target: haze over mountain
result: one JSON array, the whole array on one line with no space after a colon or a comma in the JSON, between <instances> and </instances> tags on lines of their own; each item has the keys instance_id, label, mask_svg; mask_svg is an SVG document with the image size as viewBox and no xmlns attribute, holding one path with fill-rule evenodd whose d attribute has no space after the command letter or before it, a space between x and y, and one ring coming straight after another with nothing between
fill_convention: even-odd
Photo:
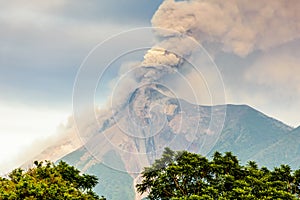
<instances>
[{"instance_id":1,"label":"haze over mountain","mask_svg":"<svg viewBox=\"0 0 300 200\"><path fill-rule=\"evenodd\" d=\"M206 106L194 105L180 99L175 99L165 94L165 88L158 85L152 84L136 90L131 96L130 101L113 116L100 122L100 129L89 128L91 139L86 143L59 159L66 161L87 173L96 174L100 179L100 184L95 188L99 194L103 194L109 199L133 199L135 195L133 186L139 180L138 175L142 168L149 165L160 156L165 146L177 150L187 150L209 156L216 151L224 152L231 151L240 158L243 163L249 160L256 160L260 166L274 167L284 163L290 164L292 168L298 168L300 164L300 144L298 143L300 135L299 128L294 129L275 119L271 118L256 110L246 105L230 105ZM67 142L62 142L44 152L41 157L49 158L46 153L52 153L56 151L65 153L61 149ZM222 128L221 133L217 132L219 124ZM70 145L74 139L69 136ZM213 114L215 122L211 121ZM127 115L129 110L132 115ZM137 195L135 199L141 199Z\"/></svg>"}]
</instances>

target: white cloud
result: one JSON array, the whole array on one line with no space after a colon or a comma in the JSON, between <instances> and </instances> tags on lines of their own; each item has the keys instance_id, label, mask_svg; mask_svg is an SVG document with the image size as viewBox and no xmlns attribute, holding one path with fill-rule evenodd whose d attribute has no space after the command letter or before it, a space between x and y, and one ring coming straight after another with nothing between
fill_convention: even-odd
<instances>
[{"instance_id":1,"label":"white cloud","mask_svg":"<svg viewBox=\"0 0 300 200\"><path fill-rule=\"evenodd\" d=\"M9 105L6 103L0 102L0 114L1 112L0 121L0 138L1 136L0 145L0 173L6 172L6 171L18 166L28 159L25 157L17 160L13 159L18 155L23 153L26 149L33 148L32 144L38 140L43 140L56 133L56 129L60 123L65 122L70 111L55 110L51 110L47 108L28 107L24 105Z\"/></svg>"}]
</instances>

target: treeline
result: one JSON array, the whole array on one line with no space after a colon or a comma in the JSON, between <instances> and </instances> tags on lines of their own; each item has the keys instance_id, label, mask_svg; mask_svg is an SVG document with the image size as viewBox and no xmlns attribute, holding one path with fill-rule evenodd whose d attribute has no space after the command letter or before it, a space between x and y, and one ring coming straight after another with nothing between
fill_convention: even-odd
<instances>
[{"instance_id":1,"label":"treeline","mask_svg":"<svg viewBox=\"0 0 300 200\"><path fill-rule=\"evenodd\" d=\"M185 151L176 151L166 148L161 158L156 160L152 166L146 167L142 173L142 179L141 183L136 185L138 192L142 194L147 193L147 199L154 200L245 200L272 200L276 199L293 200L299 199L300 191L300 170L293 171L288 165L282 165L272 170L262 167L260 168L254 161L250 161L245 165L240 164L238 158L229 152L223 154L216 152L210 160L201 155ZM81 174L79 170L69 165L62 161L57 165L47 161L45 162L35 162L33 167L28 170L16 169L11 172L7 178L0 177L0 200L63 200L67 199L90 200L105 200L104 196L100 197L92 190L98 182L98 178L92 175Z\"/></svg>"},{"instance_id":2,"label":"treeline","mask_svg":"<svg viewBox=\"0 0 300 200\"><path fill-rule=\"evenodd\" d=\"M137 185L138 192L143 193L147 192L149 200L160 199L185 200L223 200L227 199L244 200L270 200L279 199L290 200L299 199L300 189L300 170L292 171L288 165L284 165L270 170L264 167L259 168L257 164L253 161L248 162L245 166L240 164L238 158L229 152L223 155L217 151L214 155L211 161L201 155L184 151L175 152L168 148L164 152L161 159L156 160L154 164L150 167L145 168L142 174L142 183Z\"/></svg>"},{"instance_id":3,"label":"treeline","mask_svg":"<svg viewBox=\"0 0 300 200\"><path fill-rule=\"evenodd\" d=\"M19 168L12 171L7 178L0 177L0 200L65 200L69 199L84 200L105 200L105 197L100 197L92 191L93 187L98 183L98 178L92 175L80 174L79 170L69 165L62 161L57 165L48 161L44 162L39 162L35 161L33 167L26 171Z\"/></svg>"}]
</instances>

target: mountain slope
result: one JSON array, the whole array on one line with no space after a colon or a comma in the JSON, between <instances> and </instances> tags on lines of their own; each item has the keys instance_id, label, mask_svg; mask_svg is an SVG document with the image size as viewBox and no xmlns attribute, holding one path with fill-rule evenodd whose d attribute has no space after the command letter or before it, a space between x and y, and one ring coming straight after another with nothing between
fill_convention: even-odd
<instances>
[{"instance_id":1,"label":"mountain slope","mask_svg":"<svg viewBox=\"0 0 300 200\"><path fill-rule=\"evenodd\" d=\"M229 151L234 152L244 163L248 160L252 160L255 158L259 163L270 167L280 163L270 163L266 162L262 159L257 159L256 154L262 151L288 135L292 128L286 125L279 121L269 117L258 111L248 106L244 105L227 105L227 113L224 128L218 142L212 150L211 153L218 151L224 152Z\"/></svg>"},{"instance_id":2,"label":"mountain slope","mask_svg":"<svg viewBox=\"0 0 300 200\"><path fill-rule=\"evenodd\" d=\"M127 103L110 118L104 121L97 134L94 134L84 146L62 158L62 159L86 172L91 172L100 177L100 184L95 190L100 194L115 200L133 199L134 193L133 180L137 181L137 175L144 167L149 165L160 156L164 148L168 146L175 150L187 150L210 156L214 151L233 151L243 163L250 159L257 159L258 163L270 167L281 164L281 160L276 151L272 150L272 146L280 141L284 146L289 144L284 140L291 135L291 140L297 141L295 137L291 132L292 128L246 105L208 106L201 106L190 104L182 100L175 99L167 95L163 88L156 85L149 87L141 88L133 93ZM266 159L265 155L272 159Z\"/></svg>"},{"instance_id":3,"label":"mountain slope","mask_svg":"<svg viewBox=\"0 0 300 200\"><path fill-rule=\"evenodd\" d=\"M273 144L269 146L266 146L266 148L256 154L253 158L263 165L276 166L280 164L287 164L291 166L292 168L297 169L295 168L300 168L300 127L299 127L288 133L288 134L281 138Z\"/></svg>"},{"instance_id":4,"label":"mountain slope","mask_svg":"<svg viewBox=\"0 0 300 200\"><path fill-rule=\"evenodd\" d=\"M99 162L91 156L85 148L81 148L69 154L61 159L62 160L89 174L96 175L99 179L100 184L97 185L94 189L95 192L106 197L108 199L134 199L135 194L134 193L133 179L128 173L124 172L125 168L123 163L119 156L113 151L109 152L103 156L103 161L105 162L108 160L113 160L115 166L122 167L124 171L116 170Z\"/></svg>"}]
</instances>

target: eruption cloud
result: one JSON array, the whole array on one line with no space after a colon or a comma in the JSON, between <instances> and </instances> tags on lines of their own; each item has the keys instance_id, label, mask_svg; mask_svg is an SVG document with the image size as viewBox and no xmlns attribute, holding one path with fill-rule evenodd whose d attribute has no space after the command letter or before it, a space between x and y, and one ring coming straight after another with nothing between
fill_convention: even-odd
<instances>
[{"instance_id":1,"label":"eruption cloud","mask_svg":"<svg viewBox=\"0 0 300 200\"><path fill-rule=\"evenodd\" d=\"M235 53L240 56L246 56L250 53L256 50L260 50L265 51L271 48L299 38L300 28L300 24L298 20L300 17L299 7L300 9L300 1L296 0L284 1L286 0L269 0L265 1L255 0L247 0L243 1L237 0L228 1L214 0L195 0L185 1L165 0L152 18L152 26L159 27L167 29L171 29L190 36L194 38L202 44L208 43L217 45L222 51ZM168 36L167 34L161 34L162 38Z\"/></svg>"},{"instance_id":2,"label":"eruption cloud","mask_svg":"<svg viewBox=\"0 0 300 200\"><path fill-rule=\"evenodd\" d=\"M180 9L176 6L182 4L189 7L192 2L183 2L165 1L158 10L152 20L153 25L160 27L135 29L114 36L95 47L84 60L77 75L73 93L73 112L78 134L87 150L100 162L114 169L139 174L143 167L147 166L160 156L165 147L170 147L175 150L189 150L205 155L213 148L223 128L226 112L224 87L222 79L217 67L207 52L199 43L200 34L194 33L199 30L191 27L182 27L181 23L192 26L192 23L183 23L178 17L185 21L193 20L187 18L185 9L172 19L166 19L164 12L175 15L171 10ZM105 90L112 90L109 97L104 110L95 113L96 106L95 98L104 95ZM117 155L125 164L125 169L118 165L112 159L108 160L102 159L110 151L115 151ZM181 97L182 90L185 93L189 91L197 105L189 106ZM198 105L202 104L201 98L209 99L208 105L219 105L210 108L210 113L207 117L207 108L202 108ZM202 86L191 84L189 77L201 79ZM115 44L119 46L112 52L107 52ZM195 91L200 89L201 96L197 95ZM179 23L174 25L172 20Z\"/></svg>"},{"instance_id":3,"label":"eruption cloud","mask_svg":"<svg viewBox=\"0 0 300 200\"><path fill-rule=\"evenodd\" d=\"M225 104L225 97L222 79L218 70L211 58L204 49L194 38L172 30L156 28L141 28L122 33L109 39L95 47L83 62L74 85L73 100L74 117L79 135L87 150L99 161L114 169L134 173L139 173L143 167L148 166L161 154L166 146L176 150L190 150L205 154L209 152L216 142L222 130L226 112L226 106L211 107L209 116L202 116L200 107L196 105L192 108L180 98L176 89L183 82L185 90L195 94L196 86L191 84L187 75L193 73L198 75L206 85L206 91L202 91L202 95L210 97L210 105ZM100 96L109 82L112 91L104 110L95 113L95 95ZM104 155L113 150L125 163L125 170L113 162L102 159ZM123 44L112 53L105 50L115 42ZM112 81L108 81L112 72L118 70L117 76ZM199 127L201 120L208 121L205 125ZM162 39L161 34L166 34L169 36ZM131 60L136 54L139 60ZM194 95L195 101L199 103L198 97ZM91 129L95 124L97 128ZM168 132L175 133L171 136ZM162 139L169 136L168 140ZM104 67L99 67L100 63Z\"/></svg>"}]
</instances>

